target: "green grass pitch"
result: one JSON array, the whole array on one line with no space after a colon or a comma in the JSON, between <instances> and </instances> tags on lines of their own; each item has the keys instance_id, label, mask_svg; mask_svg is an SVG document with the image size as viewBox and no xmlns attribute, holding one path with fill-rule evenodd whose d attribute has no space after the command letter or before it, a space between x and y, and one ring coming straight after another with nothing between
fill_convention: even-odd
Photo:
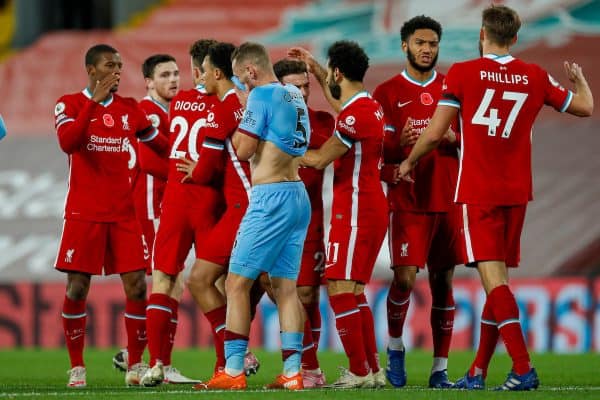
<instances>
[{"instance_id":1,"label":"green grass pitch","mask_svg":"<svg viewBox=\"0 0 600 400\"><path fill-rule=\"evenodd\" d=\"M476 392L453 390L433 390L426 388L431 364L431 353L414 350L407 354L408 386L398 390L389 386L381 390L314 390L298 392L266 391L261 387L270 382L281 369L281 361L279 353L255 351L261 362L261 368L258 374L248 379L249 389L244 392L199 392L192 390L191 385L166 385L156 388L125 388L124 383L124 374L112 368L111 359L116 350L104 350L86 349L85 355L87 367L87 389L66 389L67 376L64 372L69 368L67 350L0 350L0 399L23 399L27 398L44 399L189 399L193 398L235 400L277 398L354 400L371 399L486 399L491 398L514 399L600 399L600 354L567 355L545 354L533 354L533 360L541 380L540 390L527 393L497 393L489 390ZM211 374L214 357L211 350L181 350L174 353L174 363L184 374L206 380ZM486 385L490 388L502 383L510 367L510 361L505 354L499 354L493 359ZM338 365L347 366L344 354L322 352L319 357L329 382L338 378ZM470 352L453 352L450 356L450 378L455 379L466 371L474 354ZM385 364L385 354L381 354L381 361Z\"/></svg>"}]
</instances>

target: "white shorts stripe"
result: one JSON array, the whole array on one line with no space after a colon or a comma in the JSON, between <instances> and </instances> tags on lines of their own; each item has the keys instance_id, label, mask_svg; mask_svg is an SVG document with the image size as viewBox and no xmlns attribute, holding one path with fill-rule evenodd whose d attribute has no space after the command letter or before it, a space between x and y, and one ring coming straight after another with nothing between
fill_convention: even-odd
<instances>
[{"instance_id":1,"label":"white shorts stripe","mask_svg":"<svg viewBox=\"0 0 600 400\"><path fill-rule=\"evenodd\" d=\"M476 262L475 261L470 233L468 219L467 204L462 204L463 218L463 225L465 241L466 250L468 261L468 263Z\"/></svg>"},{"instance_id":2,"label":"white shorts stripe","mask_svg":"<svg viewBox=\"0 0 600 400\"><path fill-rule=\"evenodd\" d=\"M335 315L335 319L341 318L357 313L361 312L360 311L359 309L354 309L344 312Z\"/></svg>"},{"instance_id":3,"label":"white shorts stripe","mask_svg":"<svg viewBox=\"0 0 600 400\"><path fill-rule=\"evenodd\" d=\"M124 317L127 318L139 320L146 320L146 316L144 315L137 315L126 313L125 312Z\"/></svg>"}]
</instances>

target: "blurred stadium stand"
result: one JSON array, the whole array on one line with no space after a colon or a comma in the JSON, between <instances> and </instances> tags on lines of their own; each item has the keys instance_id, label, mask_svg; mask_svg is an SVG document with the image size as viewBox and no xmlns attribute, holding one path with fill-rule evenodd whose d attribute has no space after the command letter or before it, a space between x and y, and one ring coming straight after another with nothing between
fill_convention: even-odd
<instances>
[{"instance_id":1,"label":"blurred stadium stand","mask_svg":"<svg viewBox=\"0 0 600 400\"><path fill-rule=\"evenodd\" d=\"M366 77L367 88L371 90L379 83L401 70L403 62L398 31L403 21L417 14L428 14L440 20L444 27L439 69L444 72L452 61L475 56L480 13L487 1L465 1L445 2L425 1L255 0L223 0L215 3L199 0L143 1L68 1L1 0L0 8L0 46L12 42L11 53L0 62L1 97L0 109L9 129L9 136L0 146L0 252L6 255L0 260L0 280L39 279L62 279L60 275L50 272L60 231L63 200L65 191L66 159L57 147L53 129L53 103L62 94L79 90L86 84L83 56L88 47L99 42L111 43L120 51L125 63L119 94L141 98L145 92L139 65L150 53L167 52L177 57L182 74L182 87L190 87L188 47L194 40L207 37L238 43L249 39L267 43L274 59L284 56L286 47L293 45L308 46L323 59L323 52L331 42L343 38L357 39L366 47L373 64ZM523 241L523 267L514 272L518 277L560 274L596 273L600 265L600 200L598 112L590 119L582 120L545 110L535 129L534 141L535 201L530 204ZM566 85L561 63L565 59L580 62L594 89L600 87L600 74L594 67L600 64L600 55L595 51L600 35L600 1L579 1L539 0L526 7L516 1L506 3L516 7L525 21L516 55L540 64ZM389 277L385 244L375 273L379 277ZM318 109L329 109L315 83L310 105ZM460 267L458 274L468 274Z\"/></svg>"}]
</instances>

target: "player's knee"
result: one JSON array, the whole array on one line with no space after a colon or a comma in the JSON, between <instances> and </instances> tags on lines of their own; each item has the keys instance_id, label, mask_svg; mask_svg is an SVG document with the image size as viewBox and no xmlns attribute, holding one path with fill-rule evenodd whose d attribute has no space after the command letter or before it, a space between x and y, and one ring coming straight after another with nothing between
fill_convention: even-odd
<instances>
[{"instance_id":1,"label":"player's knee","mask_svg":"<svg viewBox=\"0 0 600 400\"><path fill-rule=\"evenodd\" d=\"M89 287L89 283L87 286L84 282L70 282L67 288L66 294L68 298L72 300L79 301L84 300L87 296L88 291Z\"/></svg>"},{"instance_id":2,"label":"player's knee","mask_svg":"<svg viewBox=\"0 0 600 400\"><path fill-rule=\"evenodd\" d=\"M309 304L318 303L319 299L319 287L307 286L298 286L297 289L297 293L300 300L302 304Z\"/></svg>"},{"instance_id":3,"label":"player's knee","mask_svg":"<svg viewBox=\"0 0 600 400\"><path fill-rule=\"evenodd\" d=\"M399 278L395 278L393 283L399 290L404 291L411 291L414 287L414 280L410 279L410 277L406 277L404 276Z\"/></svg>"}]
</instances>

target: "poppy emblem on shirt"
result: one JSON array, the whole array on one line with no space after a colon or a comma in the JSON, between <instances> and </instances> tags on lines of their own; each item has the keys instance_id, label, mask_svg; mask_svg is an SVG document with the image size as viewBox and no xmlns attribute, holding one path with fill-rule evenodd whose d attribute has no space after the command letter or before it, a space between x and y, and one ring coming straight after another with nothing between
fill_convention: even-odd
<instances>
[{"instance_id":1,"label":"poppy emblem on shirt","mask_svg":"<svg viewBox=\"0 0 600 400\"><path fill-rule=\"evenodd\" d=\"M429 105L433 104L434 100L431 94L427 92L423 92L425 93L421 93L420 98L422 104L425 105Z\"/></svg>"},{"instance_id":2,"label":"poppy emblem on shirt","mask_svg":"<svg viewBox=\"0 0 600 400\"><path fill-rule=\"evenodd\" d=\"M113 117L109 114L104 114L103 117L103 121L105 126L110 128L114 126L114 121Z\"/></svg>"}]
</instances>

